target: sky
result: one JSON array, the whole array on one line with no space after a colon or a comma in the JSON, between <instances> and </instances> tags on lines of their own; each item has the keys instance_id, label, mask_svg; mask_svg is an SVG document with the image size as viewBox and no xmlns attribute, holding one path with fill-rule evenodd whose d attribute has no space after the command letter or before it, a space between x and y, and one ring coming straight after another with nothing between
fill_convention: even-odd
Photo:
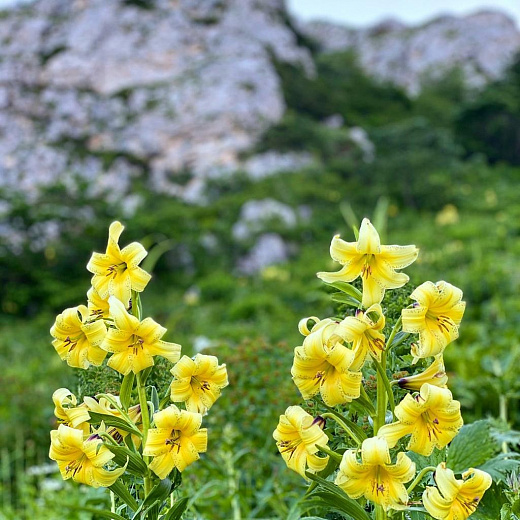
<instances>
[{"instance_id":1,"label":"sky","mask_svg":"<svg viewBox=\"0 0 520 520\"><path fill-rule=\"evenodd\" d=\"M480 0L395 0L390 1L386 0L286 0L291 12L303 19L323 19L356 26L370 25L376 23L382 19L392 17L411 24L421 23L441 14L449 13L454 14L467 14L482 9L488 8L499 9L507 13L515 19L520 27L520 0L491 0L487 2ZM0 8L19 3L26 0L0 0Z\"/></svg>"},{"instance_id":2,"label":"sky","mask_svg":"<svg viewBox=\"0 0 520 520\"><path fill-rule=\"evenodd\" d=\"M498 9L503 11L513 17L520 27L520 0L489 0L488 2L480 0L387 0L287 0L290 11L305 20L314 19L322 19L356 26L371 25L385 18L393 17L411 24L421 23L442 14L466 14L487 8Z\"/></svg>"}]
</instances>

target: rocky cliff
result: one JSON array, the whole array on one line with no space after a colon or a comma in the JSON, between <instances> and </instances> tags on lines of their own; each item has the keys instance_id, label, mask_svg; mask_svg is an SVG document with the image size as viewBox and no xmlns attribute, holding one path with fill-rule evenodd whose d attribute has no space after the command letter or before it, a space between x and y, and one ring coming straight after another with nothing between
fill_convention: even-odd
<instances>
[{"instance_id":1,"label":"rocky cliff","mask_svg":"<svg viewBox=\"0 0 520 520\"><path fill-rule=\"evenodd\" d=\"M34 198L42 186L51 186L58 181L70 182L72 176L86 180L92 196L107 193L116 198L128 190L133 176L147 175L151 188L169 193L195 197L199 184L195 181L182 186L175 181L179 172L191 171L198 179L218 170L236 167L238 154L249 148L266 128L280 119L284 111L283 96L272 58L297 63L311 72L312 60L308 49L298 46L295 34L288 25L283 0L40 0L30 6L8 12L0 21L1 62L0 67L0 187L17 189Z\"/></svg>"},{"instance_id":2,"label":"rocky cliff","mask_svg":"<svg viewBox=\"0 0 520 520\"><path fill-rule=\"evenodd\" d=\"M0 187L4 192L15 191L36 202L40 188L61 183L73 191L78 179L87 186L87 195L115 200L128 195L134 178L142 179L151 189L198 201L205 178L238 168L241 154L251 148L266 128L280 120L284 112L284 101L273 59L297 64L312 75L313 63L309 49L301 45L281 0L38 0L31 5L7 11L0 19ZM389 22L363 31L320 23L302 25L300 30L319 43L323 51L355 49L367 71L416 91L423 74L461 65L474 84L498 76L520 45L520 36L512 21L497 13L484 13L460 19L446 17L416 29ZM249 166L259 177L272 170L305 164L310 157L268 154L260 160L251 158ZM9 204L2 203L0 212L9 212Z\"/></svg>"},{"instance_id":3,"label":"rocky cliff","mask_svg":"<svg viewBox=\"0 0 520 520\"><path fill-rule=\"evenodd\" d=\"M300 23L299 29L315 41L322 52L353 50L358 56L361 64L369 73L402 86L413 94L419 92L422 82L439 76L454 68L460 68L469 84L477 87L492 79L499 78L520 48L520 33L513 20L501 12L486 11L463 17L443 16L417 27L407 26L395 20L388 20L368 29L355 29L325 22Z\"/></svg>"}]
</instances>

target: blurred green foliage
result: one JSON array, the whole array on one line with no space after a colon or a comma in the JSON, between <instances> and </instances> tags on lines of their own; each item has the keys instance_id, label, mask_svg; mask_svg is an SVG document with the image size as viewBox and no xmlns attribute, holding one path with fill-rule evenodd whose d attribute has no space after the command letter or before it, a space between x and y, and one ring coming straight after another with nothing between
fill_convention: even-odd
<instances>
[{"instance_id":1,"label":"blurred green foliage","mask_svg":"<svg viewBox=\"0 0 520 520\"><path fill-rule=\"evenodd\" d=\"M293 497L302 495L303 482L284 468L271 437L278 415L300 399L290 377L293 348L302 342L296 326L304 315L332 316L336 308L314 273L339 268L327 254L332 235L339 232L347 240L353 240L352 230L342 219L340 204L348 201L359 217L370 216L380 196L389 197L387 243L416 244L422 249L418 261L407 270L413 284L444 279L462 288L468 305L459 340L445 352L454 394L462 403L466 422L488 416L500 418L519 428L517 363L519 358L520 285L518 258L520 253L519 160L519 64L514 65L506 78L475 92L464 87L458 71L426 84L419 96L411 98L400 89L366 77L349 53L316 56L317 76L310 79L298 68L277 63L289 109L280 123L267 131L256 150L306 150L312 153L317 163L304 169L254 181L243 175L209 181L206 205L192 205L134 187L143 202L134 215L126 217L122 207L86 197L86 186L72 194L62 185L46 192L37 206L8 193L2 194L12 207L4 221L30 240L15 253L0 242L0 305L2 309L0 423L2 446L18 443L27 460L6 459L1 490L13 485L10 475L20 484L5 505L5 518L24 518L19 505L33 518L35 511L23 502L26 468L41 462L48 448L48 432L54 425L51 392L63 385L75 390L79 381L54 353L48 331L56 315L66 307L84 303L91 275L84 269L92 251L104 251L109 223L118 218L127 226L120 244L141 240L149 250L168 239L170 245L154 267L154 276L143 298L144 311L169 329L165 340L179 342L189 356L204 347L228 365L231 383L207 418L210 431L210 452L184 474L187 494L195 495L203 490L206 500L195 501L189 510L192 518L286 518ZM293 229L274 222L267 230L279 233L293 253L288 263L266 268L253 277L239 274L235 266L255 242L260 232L239 243L230 234L245 201L273 197L302 214ZM348 126L361 125L375 146L375 158L369 163L345 127L331 127L325 119L338 113ZM42 249L32 247L38 236L40 222L60 221L64 233ZM60 507L29 481L33 500L45 505L47 518L60 517ZM110 389L110 381L98 380L94 376L81 380L81 392ZM85 502L82 493L75 487L70 499ZM167 377L169 365L160 368Z\"/></svg>"}]
</instances>

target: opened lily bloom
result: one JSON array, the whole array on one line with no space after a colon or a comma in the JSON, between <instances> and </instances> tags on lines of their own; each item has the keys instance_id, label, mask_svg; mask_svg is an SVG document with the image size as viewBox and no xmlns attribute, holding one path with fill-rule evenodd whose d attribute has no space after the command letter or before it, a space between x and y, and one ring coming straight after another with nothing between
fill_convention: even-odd
<instances>
[{"instance_id":1,"label":"opened lily bloom","mask_svg":"<svg viewBox=\"0 0 520 520\"><path fill-rule=\"evenodd\" d=\"M83 483L96 488L101 487L110 487L124 472L127 466L110 470L104 467L115 457L103 444L102 439L97 435L92 435L85 440L82 431L60 424L57 430L51 431L51 444L49 457L57 462L62 478L66 480L71 478L78 483Z\"/></svg>"},{"instance_id":2,"label":"opened lily bloom","mask_svg":"<svg viewBox=\"0 0 520 520\"><path fill-rule=\"evenodd\" d=\"M142 292L152 276L139 267L139 263L146 257L147 252L140 243L134 242L121 249L118 244L119 238L125 227L117 221L110 224L108 244L104 254L94 252L87 265L87 269L94 274L92 278L92 285L102 299L107 299L111 294L128 305L131 295L131 291Z\"/></svg>"},{"instance_id":3,"label":"opened lily bloom","mask_svg":"<svg viewBox=\"0 0 520 520\"><path fill-rule=\"evenodd\" d=\"M460 411L460 403L452 398L451 392L447 389L437 387L426 383L422 385L420 393L414 395L408 394L394 410L395 415L399 421L384 426L379 430L378 435L387 439L389 447L394 447L399 439L411 433L407 449L426 456L430 455L435 447L440 449L446 446L457 434L463 423Z\"/></svg>"},{"instance_id":4,"label":"opened lily bloom","mask_svg":"<svg viewBox=\"0 0 520 520\"><path fill-rule=\"evenodd\" d=\"M202 354L198 354L192 359L187 356L183 356L171 370L174 379L170 385L171 397L172 402L185 402L188 411L206 414L208 410L220 396L222 389L228 385L228 380L226 366L225 364L219 365L216 357Z\"/></svg>"},{"instance_id":5,"label":"opened lily bloom","mask_svg":"<svg viewBox=\"0 0 520 520\"><path fill-rule=\"evenodd\" d=\"M86 405L84 404L77 406L77 400L75 395L66 388L61 388L54 391L52 398L55 406L54 413L60 423L70 427L82 430L84 435L88 435L90 428L88 422L90 418Z\"/></svg>"},{"instance_id":6,"label":"opened lily bloom","mask_svg":"<svg viewBox=\"0 0 520 520\"><path fill-rule=\"evenodd\" d=\"M305 472L306 470L312 473L322 471L326 466L329 459L329 455L321 457L317 455L318 451L317 445L322 446L326 446L328 442L328 438L321 428L319 423L313 417L298 406L290 406L280 418L279 423L273 434L274 439L277 441L277 447L288 467L307 479Z\"/></svg>"},{"instance_id":7,"label":"opened lily bloom","mask_svg":"<svg viewBox=\"0 0 520 520\"><path fill-rule=\"evenodd\" d=\"M419 391L424 383L429 383L428 384L442 388L447 388L448 377L446 373L442 354L438 354L429 367L421 373L411 376L404 377L399 379L398 382L399 387L413 391Z\"/></svg>"},{"instance_id":8,"label":"opened lily bloom","mask_svg":"<svg viewBox=\"0 0 520 520\"><path fill-rule=\"evenodd\" d=\"M431 516L438 520L464 520L474 513L485 492L492 485L492 479L489 474L481 470L471 468L462 475L462 480L456 479L452 470L448 469L444 462L437 466L434 476L437 487L427 487L423 494L423 502L426 509Z\"/></svg>"},{"instance_id":9,"label":"opened lily bloom","mask_svg":"<svg viewBox=\"0 0 520 520\"><path fill-rule=\"evenodd\" d=\"M108 362L108 366L124 375L131 371L137 373L154 364L153 356L158 355L163 357L174 363L178 361L180 357L181 345L160 340L165 333L166 329L150 318L146 318L142 321L128 313L122 302L112 296L109 298L110 308L110 314L114 321L115 329L110 327L100 348L113 353Z\"/></svg>"},{"instance_id":10,"label":"opened lily bloom","mask_svg":"<svg viewBox=\"0 0 520 520\"><path fill-rule=\"evenodd\" d=\"M54 324L50 330L50 334L55 338L52 343L61 359L64 360L72 367L87 369L91 364L97 366L101 365L107 354L100 346L106 335L107 330L105 324L102 320L91 320L86 306L82 305L77 307L65 309L62 313L58 315Z\"/></svg>"},{"instance_id":11,"label":"opened lily bloom","mask_svg":"<svg viewBox=\"0 0 520 520\"><path fill-rule=\"evenodd\" d=\"M354 352L342 344L343 339L337 335L338 324L329 318L315 324L311 332L305 339L302 346L295 348L295 354L291 372L294 381L304 399L308 399L320 392L323 401L329 406L333 406L349 402L359 397L362 377L361 372L350 371L355 356Z\"/></svg>"},{"instance_id":12,"label":"opened lily bloom","mask_svg":"<svg viewBox=\"0 0 520 520\"><path fill-rule=\"evenodd\" d=\"M396 245L382 246L377 231L366 217L362 222L359 232L359 238L357 242L346 242L337 235L333 238L330 248L331 258L343 265L342 269L336 273L321 272L316 275L328 284L338 281L350 282L361 276L363 285L362 305L367 308L374 304L382 301L386 289L393 289L401 287L410 280L406 274L396 272L396 269L402 269L411 264L418 257L418 250L414 245L400 246Z\"/></svg>"},{"instance_id":13,"label":"opened lily bloom","mask_svg":"<svg viewBox=\"0 0 520 520\"><path fill-rule=\"evenodd\" d=\"M109 317L109 306L108 299L102 299L97 292L92 286L87 293L88 304L88 308L90 315L92 319L105 319Z\"/></svg>"},{"instance_id":14,"label":"opened lily bloom","mask_svg":"<svg viewBox=\"0 0 520 520\"><path fill-rule=\"evenodd\" d=\"M207 428L201 428L202 414L179 410L175 405L171 405L165 409L153 415L156 428L149 430L146 443L142 455L154 457L149 467L159 478L163 479L167 477L174 467L182 472L186 467L200 458L199 453L207 451Z\"/></svg>"},{"instance_id":15,"label":"opened lily bloom","mask_svg":"<svg viewBox=\"0 0 520 520\"><path fill-rule=\"evenodd\" d=\"M458 337L458 329L465 310L465 304L462 300L463 294L460 289L444 281L440 281L435 284L431 282L425 282L415 289L409 297L416 301L413 308L402 309L402 327L404 332L419 333L419 342L412 346L412 353L415 358L423 358L437 355L442 352L447 345Z\"/></svg>"},{"instance_id":16,"label":"opened lily bloom","mask_svg":"<svg viewBox=\"0 0 520 520\"><path fill-rule=\"evenodd\" d=\"M398 452L395 464L392 464L386 439L379 437L364 439L361 450L361 463L357 457L358 450L348 450L344 453L335 482L341 488L353 499L363 496L368 500L380 505L385 509L404 509L408 501L408 495L404 484L412 479L415 473L415 465L404 452Z\"/></svg>"},{"instance_id":17,"label":"opened lily bloom","mask_svg":"<svg viewBox=\"0 0 520 520\"><path fill-rule=\"evenodd\" d=\"M357 311L355 316L348 316L341 322L338 328L342 336L352 343L352 347L355 357L350 370L359 370L363 365L367 357L370 356L380 362L381 360L381 354L385 348L385 337L380 331L385 327L385 318L380 304L374 304L364 312L360 310Z\"/></svg>"}]
</instances>

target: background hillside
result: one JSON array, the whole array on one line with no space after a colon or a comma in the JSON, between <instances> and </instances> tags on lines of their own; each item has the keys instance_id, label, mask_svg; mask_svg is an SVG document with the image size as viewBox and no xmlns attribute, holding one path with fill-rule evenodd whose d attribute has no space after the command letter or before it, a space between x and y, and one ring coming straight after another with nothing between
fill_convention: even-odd
<instances>
[{"instance_id":1,"label":"background hillside","mask_svg":"<svg viewBox=\"0 0 520 520\"><path fill-rule=\"evenodd\" d=\"M90 277L85 266L92 252L104 249L109 222L119 218L126 225L125 241L139 240L155 253L154 277L143 303L146 312L168 328L167 340L181 343L187 355L205 348L227 363L232 385L212 417L215 442L203 463L185 474L192 494L207 482L213 510L201 499L190 512L196 518L272 518L285 518L292 498L301 494L301 482L283 469L270 435L281 412L299 399L289 377L293 348L301 343L296 323L306 315L333 316L334 304L315 278L316 271L334 269L327 250L335 232L352 241L351 225L367 215L385 223L385 243L418 244L421 258L409 271L412 283L444 279L463 289L468 306L459 339L446 362L467 419L496 416L501 405L511 425L518 427L519 296L520 148L520 32L506 16L489 11L465 18L440 18L418 28L392 22L361 30L295 20L288 15L282 0L154 0L43 0L2 13L0 21L0 238L1 324L0 421L1 451L0 519L23 518L56 519L62 500L97 504L103 495L60 488L53 468L43 470L53 418L51 395L56 385L77 387L51 346L48 331L57 312L83 302Z\"/></svg>"}]
</instances>

